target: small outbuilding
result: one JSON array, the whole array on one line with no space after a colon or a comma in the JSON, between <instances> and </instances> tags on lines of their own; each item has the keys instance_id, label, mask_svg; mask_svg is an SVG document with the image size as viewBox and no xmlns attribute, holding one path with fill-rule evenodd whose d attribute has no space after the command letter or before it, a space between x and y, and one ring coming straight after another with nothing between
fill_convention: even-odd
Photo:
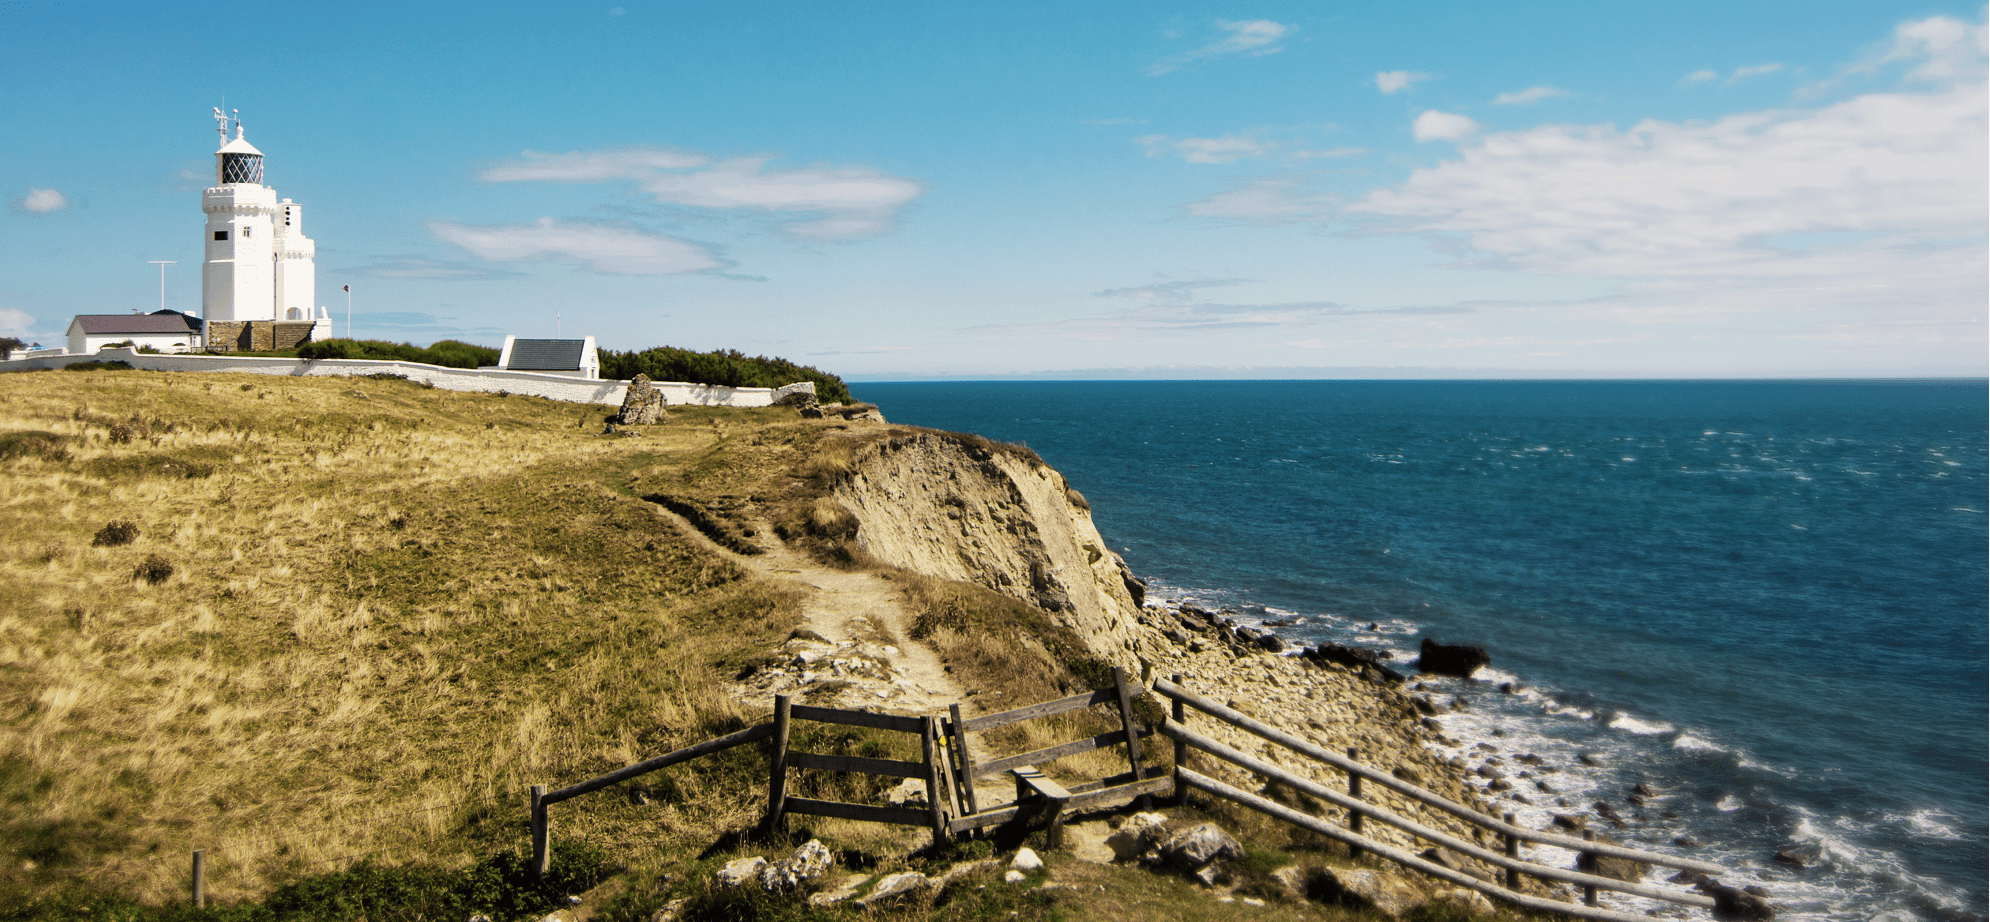
<instances>
[{"instance_id":1,"label":"small outbuilding","mask_svg":"<svg viewBox=\"0 0 1990 922\"><path fill-rule=\"evenodd\" d=\"M183 352L196 350L200 347L202 335L202 320L177 311L166 310L148 314L113 314L75 315L68 329L68 352L72 354L92 354L109 344L129 341L135 347L149 346L164 352Z\"/></svg>"},{"instance_id":2,"label":"small outbuilding","mask_svg":"<svg viewBox=\"0 0 1990 922\"><path fill-rule=\"evenodd\" d=\"M556 374L590 380L599 380L599 360L594 337L590 336L580 339L523 339L508 335L504 342L498 366L498 370Z\"/></svg>"}]
</instances>

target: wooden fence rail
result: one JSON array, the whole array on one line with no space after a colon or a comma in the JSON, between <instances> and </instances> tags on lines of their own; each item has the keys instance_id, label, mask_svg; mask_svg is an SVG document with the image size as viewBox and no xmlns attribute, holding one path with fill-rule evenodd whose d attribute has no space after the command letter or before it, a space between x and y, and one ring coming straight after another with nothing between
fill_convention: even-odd
<instances>
[{"instance_id":1,"label":"wooden fence rail","mask_svg":"<svg viewBox=\"0 0 1990 922\"><path fill-rule=\"evenodd\" d=\"M625 767L616 771L548 793L543 785L533 785L530 790L530 823L533 854L531 873L535 881L541 880L550 869L551 853L549 808L552 804L595 791L650 772L770 737L775 734L774 724L762 724Z\"/></svg>"},{"instance_id":2,"label":"wooden fence rail","mask_svg":"<svg viewBox=\"0 0 1990 922\"><path fill-rule=\"evenodd\" d=\"M1181 688L1176 681L1157 680L1155 692L1173 700L1173 718L1159 731L1176 742L1177 795L1189 787L1222 796L1346 843L1354 855L1367 851L1428 874L1459 883L1517 905L1534 906L1592 919L1633 919L1642 917L1596 909L1595 892L1604 889L1710 909L1715 905L1710 897L1523 861L1518 856L1518 842L1526 841L1569 849L1584 855L1583 865L1590 865L1597 854L1706 873L1720 873L1723 869L1715 864L1523 828L1512 823L1512 814L1497 819L1321 747ZM1192 707L1221 721L1346 772L1349 779L1348 794L1337 792L1187 729L1185 707ZM1227 786L1186 768L1187 750L1194 748L1348 810L1347 830ZM1429 827L1362 800L1360 782L1366 779L1504 837L1503 854ZM1505 887L1443 867L1362 836L1362 818L1369 817L1505 870ZM1517 892L1519 874L1583 886L1588 906L1580 910Z\"/></svg>"}]
</instances>

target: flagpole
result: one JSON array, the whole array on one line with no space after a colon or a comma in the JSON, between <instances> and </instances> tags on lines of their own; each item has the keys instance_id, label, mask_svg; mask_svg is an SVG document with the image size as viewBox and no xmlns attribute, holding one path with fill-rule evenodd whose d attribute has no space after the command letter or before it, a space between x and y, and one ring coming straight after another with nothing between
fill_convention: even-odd
<instances>
[{"instance_id":1,"label":"flagpole","mask_svg":"<svg viewBox=\"0 0 1990 922\"><path fill-rule=\"evenodd\" d=\"M348 303L346 331L346 338L351 340L351 330L350 326L351 316L351 293L349 284L342 287L347 295Z\"/></svg>"}]
</instances>

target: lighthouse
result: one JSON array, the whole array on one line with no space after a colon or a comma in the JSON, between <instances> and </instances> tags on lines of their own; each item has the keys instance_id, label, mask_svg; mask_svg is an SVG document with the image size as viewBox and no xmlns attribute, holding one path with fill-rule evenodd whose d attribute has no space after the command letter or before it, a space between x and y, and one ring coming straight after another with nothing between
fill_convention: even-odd
<instances>
[{"instance_id":1,"label":"lighthouse","mask_svg":"<svg viewBox=\"0 0 1990 922\"><path fill-rule=\"evenodd\" d=\"M278 200L274 189L264 184L264 155L245 139L242 122L214 109L221 145L215 153L215 185L202 191L205 257L202 275L202 318L211 327L217 323L312 323L317 339L329 334L331 325L327 309L315 307L315 244L303 234L301 207L289 199ZM298 330L297 339L310 335ZM232 121L234 138L228 137ZM217 345L210 335L210 349Z\"/></svg>"}]
</instances>

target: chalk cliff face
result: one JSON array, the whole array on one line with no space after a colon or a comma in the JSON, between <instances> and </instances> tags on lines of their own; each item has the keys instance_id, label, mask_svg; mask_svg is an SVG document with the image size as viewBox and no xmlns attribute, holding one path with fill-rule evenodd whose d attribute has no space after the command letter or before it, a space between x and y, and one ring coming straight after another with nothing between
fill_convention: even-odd
<instances>
[{"instance_id":1,"label":"chalk cliff face","mask_svg":"<svg viewBox=\"0 0 1990 922\"><path fill-rule=\"evenodd\" d=\"M834 496L859 519L858 545L880 561L932 576L975 583L1040 607L1082 636L1095 653L1140 675L1135 651L1139 610L1123 562L1108 550L1086 510L1057 471L1018 452L941 434L918 434L872 443L855 458L855 471Z\"/></svg>"}]
</instances>

